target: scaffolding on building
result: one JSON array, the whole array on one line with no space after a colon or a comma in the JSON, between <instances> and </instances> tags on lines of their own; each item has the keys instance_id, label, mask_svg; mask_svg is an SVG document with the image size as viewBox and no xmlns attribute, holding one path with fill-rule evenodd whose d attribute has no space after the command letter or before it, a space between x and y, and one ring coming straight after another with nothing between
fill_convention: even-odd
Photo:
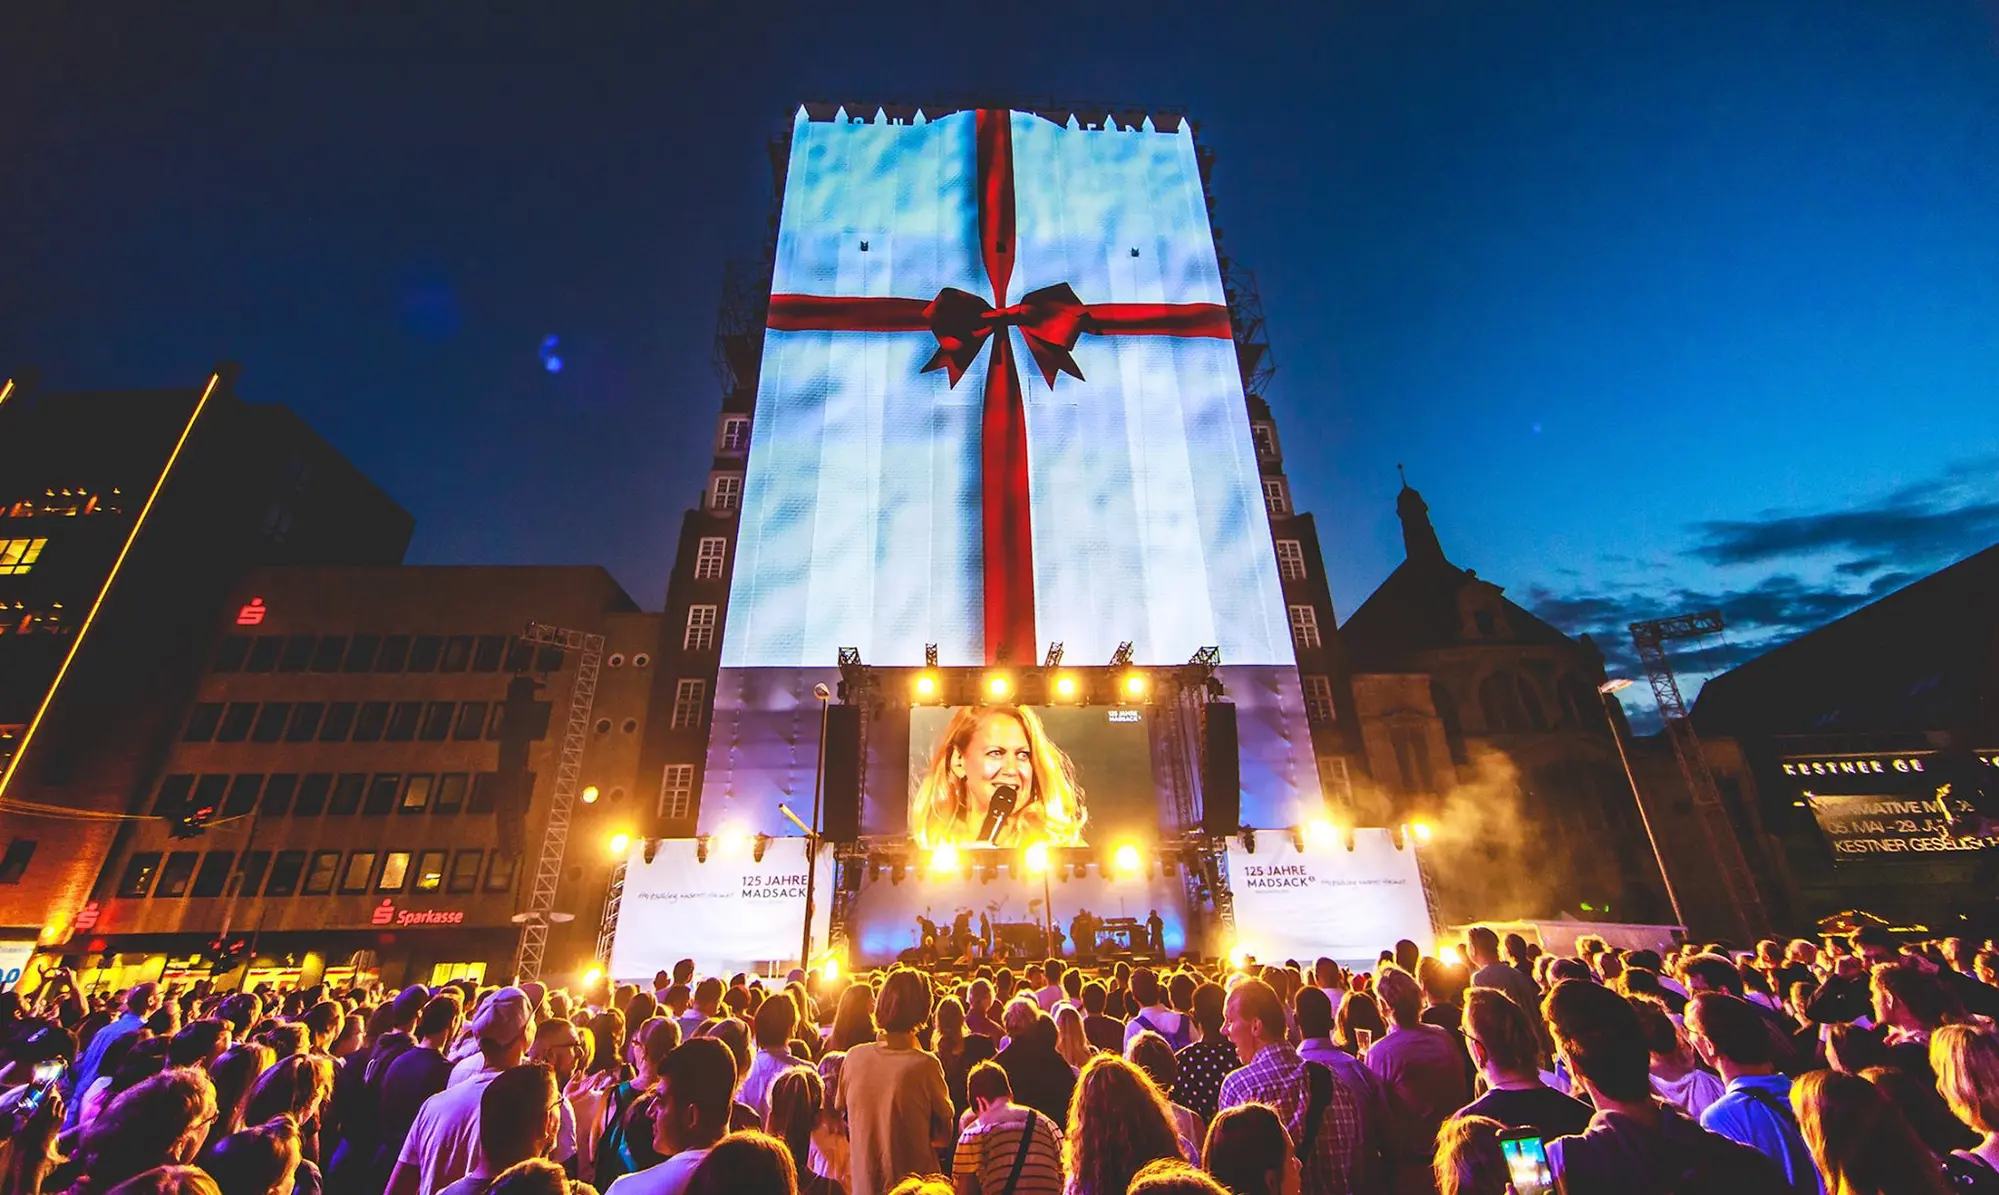
<instances>
[{"instance_id":1,"label":"scaffolding on building","mask_svg":"<svg viewBox=\"0 0 1999 1195\"><path fill-rule=\"evenodd\" d=\"M557 919L555 900L567 844L605 640L603 635L529 622L521 641L538 655L542 649L553 649L576 657L577 664L541 848L531 882L528 908L521 914L521 932L513 968L518 983L540 979L550 924Z\"/></svg>"}]
</instances>

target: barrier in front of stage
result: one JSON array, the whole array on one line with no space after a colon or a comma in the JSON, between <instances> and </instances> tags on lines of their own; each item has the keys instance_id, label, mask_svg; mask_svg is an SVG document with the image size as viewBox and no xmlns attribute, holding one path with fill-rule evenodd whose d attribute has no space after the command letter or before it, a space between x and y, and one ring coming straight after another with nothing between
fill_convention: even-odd
<instances>
[{"instance_id":1,"label":"barrier in front of stage","mask_svg":"<svg viewBox=\"0 0 1999 1195\"><path fill-rule=\"evenodd\" d=\"M693 958L700 974L781 973L797 964L802 937L807 875L806 840L802 837L765 839L759 852L755 838L720 836L655 841L651 862L646 861L646 843L634 844L627 863L618 921L607 970L615 981L650 982L655 971L670 970L677 959ZM825 949L832 905L833 870L830 849L822 846L816 881L814 953Z\"/></svg>"},{"instance_id":2,"label":"barrier in front of stage","mask_svg":"<svg viewBox=\"0 0 1999 1195\"><path fill-rule=\"evenodd\" d=\"M1404 937L1430 949L1434 935L1414 845L1399 845L1386 829L1364 829L1311 836L1284 829L1254 831L1254 852L1241 837L1228 839L1227 865L1236 929L1235 948L1268 963L1331 957L1346 966L1372 969L1379 953Z\"/></svg>"}]
</instances>

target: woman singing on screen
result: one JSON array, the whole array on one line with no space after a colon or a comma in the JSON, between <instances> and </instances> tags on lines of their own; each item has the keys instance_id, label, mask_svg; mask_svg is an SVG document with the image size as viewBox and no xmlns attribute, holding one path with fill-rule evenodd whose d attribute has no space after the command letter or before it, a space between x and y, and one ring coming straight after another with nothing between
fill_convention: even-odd
<instances>
[{"instance_id":1,"label":"woman singing on screen","mask_svg":"<svg viewBox=\"0 0 1999 1195\"><path fill-rule=\"evenodd\" d=\"M1058 846L1078 844L1086 817L1083 792L1067 755L1050 739L1040 719L1031 709L1007 706L959 707L953 714L914 790L910 811L910 833L925 848L943 843L966 844L977 841L996 789L1009 785L1016 790L1014 811L998 834L996 846L1019 847L1042 841Z\"/></svg>"}]
</instances>

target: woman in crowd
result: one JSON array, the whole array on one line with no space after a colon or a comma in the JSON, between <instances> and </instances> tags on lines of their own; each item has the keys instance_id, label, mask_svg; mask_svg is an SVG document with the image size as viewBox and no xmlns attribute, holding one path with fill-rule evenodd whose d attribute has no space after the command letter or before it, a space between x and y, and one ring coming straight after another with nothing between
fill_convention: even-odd
<instances>
[{"instance_id":1,"label":"woman in crowd","mask_svg":"<svg viewBox=\"0 0 1999 1195\"><path fill-rule=\"evenodd\" d=\"M243 1042L229 1047L209 1066L209 1074L214 1087L218 1115L207 1142L209 1146L244 1127L244 1113L252 1087L259 1076L275 1062L274 1055L268 1046L255 1042Z\"/></svg>"},{"instance_id":2,"label":"woman in crowd","mask_svg":"<svg viewBox=\"0 0 1999 1195\"><path fill-rule=\"evenodd\" d=\"M1057 1052L1070 1067L1078 1072L1087 1064L1094 1052L1086 1037L1081 1014L1075 1007L1064 1004L1057 1009L1054 1016Z\"/></svg>"},{"instance_id":3,"label":"woman in crowd","mask_svg":"<svg viewBox=\"0 0 1999 1195\"><path fill-rule=\"evenodd\" d=\"M954 1138L954 1112L940 1061L917 1044L917 1032L929 1018L931 990L928 978L920 971L898 967L887 975L874 1011L882 1040L856 1045L846 1053L836 1105L845 1112L851 1139L851 1190L857 1195L879 1195L906 1177L938 1171L937 1151L949 1146Z\"/></svg>"},{"instance_id":4,"label":"woman in crowd","mask_svg":"<svg viewBox=\"0 0 1999 1195\"><path fill-rule=\"evenodd\" d=\"M1498 1140L1498 1135L1504 1126L1492 1118L1475 1115L1461 1115L1446 1121L1439 1131L1433 1163L1433 1175L1438 1195L1507 1195L1511 1191L1506 1164Z\"/></svg>"},{"instance_id":5,"label":"woman in crowd","mask_svg":"<svg viewBox=\"0 0 1999 1195\"><path fill-rule=\"evenodd\" d=\"M1150 1163L1139 1172L1128 1189L1128 1195L1235 1195L1211 1176L1181 1160L1171 1159Z\"/></svg>"},{"instance_id":6,"label":"woman in crowd","mask_svg":"<svg viewBox=\"0 0 1999 1195\"><path fill-rule=\"evenodd\" d=\"M792 1156L784 1142L762 1131L746 1130L730 1133L710 1149L694 1171L685 1189L687 1195L796 1195L797 1175Z\"/></svg>"},{"instance_id":7,"label":"woman in crowd","mask_svg":"<svg viewBox=\"0 0 1999 1195\"><path fill-rule=\"evenodd\" d=\"M322 1056L295 1055L276 1063L262 1074L253 1086L244 1107L244 1121L255 1125L285 1115L299 1126L302 1161L299 1184L302 1191L319 1187L318 1144L319 1113L332 1086L332 1063Z\"/></svg>"},{"instance_id":8,"label":"woman in crowd","mask_svg":"<svg viewBox=\"0 0 1999 1195\"><path fill-rule=\"evenodd\" d=\"M221 1195L218 1186L212 1177L198 1167L183 1165L171 1165L152 1168L112 1188L109 1195Z\"/></svg>"},{"instance_id":9,"label":"woman in crowd","mask_svg":"<svg viewBox=\"0 0 1999 1195\"><path fill-rule=\"evenodd\" d=\"M823 1084L821 1111L811 1137L809 1168L814 1175L826 1177L843 1188L850 1188L851 1168L850 1160L851 1144L844 1115L837 1107L845 1056L843 1052L829 1051L820 1058L818 1072Z\"/></svg>"},{"instance_id":10,"label":"woman in crowd","mask_svg":"<svg viewBox=\"0 0 1999 1195\"><path fill-rule=\"evenodd\" d=\"M1646 1041L1652 1090L1655 1094L1697 1120L1703 1111L1724 1094L1724 1086L1714 1074L1701 1068L1662 1000L1642 996L1630 999Z\"/></svg>"},{"instance_id":11,"label":"woman in crowd","mask_svg":"<svg viewBox=\"0 0 1999 1195\"><path fill-rule=\"evenodd\" d=\"M1175 1054L1163 1036L1146 1029L1135 1035L1125 1050L1127 1059L1147 1075L1162 1094L1173 1091L1178 1077L1178 1065ZM1183 1156L1191 1163L1198 1165L1202 1159L1201 1144L1205 1133L1200 1115L1166 1097Z\"/></svg>"},{"instance_id":12,"label":"woman in crowd","mask_svg":"<svg viewBox=\"0 0 1999 1195\"><path fill-rule=\"evenodd\" d=\"M996 1041L1001 1034L1001 1028L995 1016L995 990L992 981L984 978L974 979L969 989L966 1016L967 1029L972 1033L985 1036Z\"/></svg>"},{"instance_id":13,"label":"woman in crowd","mask_svg":"<svg viewBox=\"0 0 1999 1195\"><path fill-rule=\"evenodd\" d=\"M201 1156L200 1164L216 1181L223 1195L290 1195L294 1188L294 1174L301 1161L299 1136L296 1125L287 1117L279 1117L223 1137Z\"/></svg>"},{"instance_id":14,"label":"woman in crowd","mask_svg":"<svg viewBox=\"0 0 1999 1195\"><path fill-rule=\"evenodd\" d=\"M1083 1068L1071 1103L1064 1145L1064 1166L1069 1178L1068 1195L1122 1195L1141 1168L1158 1159L1176 1159L1182 1156L1179 1140L1166 1099L1145 1073L1125 1060L1111 1055L1098 1055Z\"/></svg>"},{"instance_id":15,"label":"woman in crowd","mask_svg":"<svg viewBox=\"0 0 1999 1195\"><path fill-rule=\"evenodd\" d=\"M76 1160L78 1173L70 1195L101 1195L119 1184L154 1167L189 1163L195 1158L216 1115L213 1087L204 1071L185 1069L168 1071L144 1080L115 1098L84 1132Z\"/></svg>"},{"instance_id":16,"label":"woman in crowd","mask_svg":"<svg viewBox=\"0 0 1999 1195\"><path fill-rule=\"evenodd\" d=\"M1950 1189L1938 1163L1900 1113L1874 1085L1856 1075L1821 1069L1805 1074L1792 1085L1790 1101L1802 1134L1827 1195L1942 1195Z\"/></svg>"},{"instance_id":17,"label":"woman in crowd","mask_svg":"<svg viewBox=\"0 0 1999 1195\"><path fill-rule=\"evenodd\" d=\"M843 992L838 1003L828 1049L840 1051L849 1051L858 1045L875 1042L878 1028L875 1020L876 1000L873 992L867 983L855 982Z\"/></svg>"},{"instance_id":18,"label":"woman in crowd","mask_svg":"<svg viewBox=\"0 0 1999 1195\"><path fill-rule=\"evenodd\" d=\"M1273 1108L1262 1104L1248 1104L1220 1111L1208 1129L1201 1153L1204 1170L1232 1195L1297 1195L1301 1174L1300 1163L1288 1133Z\"/></svg>"},{"instance_id":19,"label":"woman in crowd","mask_svg":"<svg viewBox=\"0 0 1999 1195\"><path fill-rule=\"evenodd\" d=\"M782 1072L771 1084L765 1131L783 1142L791 1157L801 1195L841 1195L841 1187L828 1177L813 1172L811 1161L813 1135L825 1107L823 1082L815 1070L799 1065Z\"/></svg>"},{"instance_id":20,"label":"woman in crowd","mask_svg":"<svg viewBox=\"0 0 1999 1195\"><path fill-rule=\"evenodd\" d=\"M1374 996L1367 992L1357 990L1347 994L1340 1004L1335 1023L1335 1043L1343 1050L1358 1057L1365 1054L1370 1043L1381 1040L1386 1034L1386 1026ZM1366 1042L1360 1039L1366 1034Z\"/></svg>"},{"instance_id":21,"label":"woman in crowd","mask_svg":"<svg viewBox=\"0 0 1999 1195\"><path fill-rule=\"evenodd\" d=\"M605 1191L620 1176L648 1167L661 1160L655 1148L651 1108L659 1070L667 1054L679 1044L679 1025L665 1018L655 1017L640 1025L633 1038L641 1047L635 1057L634 1077L618 1083L609 1091L593 1133L590 1176L598 1190ZM605 1078L617 1072L604 1071Z\"/></svg>"},{"instance_id":22,"label":"woman in crowd","mask_svg":"<svg viewBox=\"0 0 1999 1195\"><path fill-rule=\"evenodd\" d=\"M947 997L938 1004L935 1015L934 1050L943 1066L955 1110L961 1114L967 1105L965 1086L970 1069L979 1062L994 1057L996 1052L993 1039L984 1035L967 1033L967 1017L963 1006L956 997Z\"/></svg>"},{"instance_id":23,"label":"woman in crowd","mask_svg":"<svg viewBox=\"0 0 1999 1195\"><path fill-rule=\"evenodd\" d=\"M1938 1088L1954 1114L1981 1138L1971 1149L1955 1151L1944 1159L1945 1170L1960 1190L1984 1193L1999 1192L1999 1038L1991 1029L1960 1024L1942 1026L1931 1036L1930 1062L1937 1075Z\"/></svg>"}]
</instances>

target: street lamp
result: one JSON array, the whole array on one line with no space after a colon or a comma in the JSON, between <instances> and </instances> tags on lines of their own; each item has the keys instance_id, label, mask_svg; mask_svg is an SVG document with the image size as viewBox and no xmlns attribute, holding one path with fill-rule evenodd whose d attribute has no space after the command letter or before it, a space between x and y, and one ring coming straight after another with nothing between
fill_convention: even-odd
<instances>
[{"instance_id":1,"label":"street lamp","mask_svg":"<svg viewBox=\"0 0 1999 1195\"><path fill-rule=\"evenodd\" d=\"M1611 678L1600 684L1597 688L1628 784L1644 828L1676 922L1684 930L1687 923L1666 866L1633 771L1618 723L1611 709L1612 695L1634 683L1628 678Z\"/></svg>"}]
</instances>

